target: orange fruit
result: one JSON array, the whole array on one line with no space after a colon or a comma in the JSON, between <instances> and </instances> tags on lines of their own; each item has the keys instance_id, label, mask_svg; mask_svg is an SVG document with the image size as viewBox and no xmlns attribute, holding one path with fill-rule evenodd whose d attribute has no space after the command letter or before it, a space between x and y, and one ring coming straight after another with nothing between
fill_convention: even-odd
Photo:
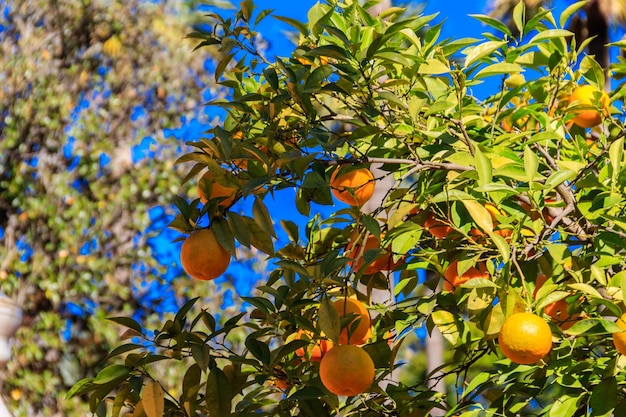
<instances>
[{"instance_id":1,"label":"orange fruit","mask_svg":"<svg viewBox=\"0 0 626 417\"><path fill-rule=\"evenodd\" d=\"M553 323L557 324L562 330L566 330L572 327L577 322L580 317L578 313L570 314L568 312L569 305L565 299L561 299L544 307L544 313L550 316ZM533 292L533 298L536 298L537 293L547 280L547 276L544 274L539 274L536 279L535 284L535 288Z\"/></svg>"},{"instance_id":2,"label":"orange fruit","mask_svg":"<svg viewBox=\"0 0 626 417\"><path fill-rule=\"evenodd\" d=\"M365 305L355 298L346 298L344 297L334 302L333 304L338 313L340 318L353 314L357 316L351 321L349 325L343 328L340 335L339 344L352 344L356 345L363 344L367 338L368 332L370 330L371 324L369 313ZM357 326L353 329L354 324L357 320L359 321ZM347 337L350 330L350 338Z\"/></svg>"},{"instance_id":3,"label":"orange fruit","mask_svg":"<svg viewBox=\"0 0 626 417\"><path fill-rule=\"evenodd\" d=\"M375 369L373 361L367 352L355 345L337 345L330 349L322 359L319 372L320 378L324 386L331 392L337 395L354 396L367 391L374 381L375 375Z\"/></svg>"},{"instance_id":4,"label":"orange fruit","mask_svg":"<svg viewBox=\"0 0 626 417\"><path fill-rule=\"evenodd\" d=\"M519 364L532 364L537 362L547 355L552 346L552 334L549 326L542 318L537 315L532 313L523 312L511 315L505 320L499 333L498 340L502 353L513 362Z\"/></svg>"},{"instance_id":5,"label":"orange fruit","mask_svg":"<svg viewBox=\"0 0 626 417\"><path fill-rule=\"evenodd\" d=\"M431 235L440 239L444 239L454 231L454 229L441 221L437 217L434 213L430 212L424 221L423 227L428 230Z\"/></svg>"},{"instance_id":6,"label":"orange fruit","mask_svg":"<svg viewBox=\"0 0 626 417\"><path fill-rule=\"evenodd\" d=\"M574 89L568 100L570 105L575 104L587 108L573 110L575 116L572 120L574 124L584 128L589 128L599 125L602 121L602 114L608 115L610 102L609 96L603 91L592 85L584 85Z\"/></svg>"},{"instance_id":7,"label":"orange fruit","mask_svg":"<svg viewBox=\"0 0 626 417\"><path fill-rule=\"evenodd\" d=\"M230 206L234 202L237 192L235 188L228 187L221 185L214 181L211 173L207 171L201 178L200 181L205 181L211 183L211 194L207 196L207 195L203 192L199 182L197 189L198 195L202 203L202 204L206 204L209 200L217 198L223 198L217 205L224 207Z\"/></svg>"},{"instance_id":8,"label":"orange fruit","mask_svg":"<svg viewBox=\"0 0 626 417\"><path fill-rule=\"evenodd\" d=\"M183 269L192 277L201 280L211 280L217 278L225 272L230 262L230 254L219 244L211 230L207 229L201 229L191 233L182 244L180 256Z\"/></svg>"},{"instance_id":9,"label":"orange fruit","mask_svg":"<svg viewBox=\"0 0 626 417\"><path fill-rule=\"evenodd\" d=\"M369 250L380 249L380 242L374 235L369 234L365 242L364 249L360 243L354 245L354 241L351 241L346 248L346 256L356 261L355 263L351 261L347 263L352 267L354 263L354 268L357 272L361 268L363 260L362 256ZM385 250L372 262L369 265L364 272L365 275L369 275L374 274L383 270L392 270L399 264L395 262L394 263L392 255L389 251ZM381 234L381 238L385 237Z\"/></svg>"},{"instance_id":10,"label":"orange fruit","mask_svg":"<svg viewBox=\"0 0 626 417\"><path fill-rule=\"evenodd\" d=\"M366 168L360 168L346 172L340 174L341 169L337 168L330 177L330 183L332 194L340 201L352 206L361 206L367 202L373 195L375 187L375 183L373 173Z\"/></svg>"},{"instance_id":11,"label":"orange fruit","mask_svg":"<svg viewBox=\"0 0 626 417\"><path fill-rule=\"evenodd\" d=\"M471 279L480 278L485 278L489 280L490 276L484 263L478 263L478 269L474 267L471 267L460 276L458 272L458 260L453 260L444 273L444 290L452 292L459 286Z\"/></svg>"},{"instance_id":12,"label":"orange fruit","mask_svg":"<svg viewBox=\"0 0 626 417\"><path fill-rule=\"evenodd\" d=\"M626 330L626 314L625 312L617 321L616 323L619 327L619 328L623 330L622 332L613 333L613 343L616 349L621 355L626 355Z\"/></svg>"},{"instance_id":13,"label":"orange fruit","mask_svg":"<svg viewBox=\"0 0 626 417\"><path fill-rule=\"evenodd\" d=\"M326 352L333 347L333 342L326 339L315 340L312 333L308 331L299 329L295 338L297 340L306 340L311 341L311 346L299 348L295 352L296 356L303 358L307 358L311 361L319 363Z\"/></svg>"},{"instance_id":14,"label":"orange fruit","mask_svg":"<svg viewBox=\"0 0 626 417\"><path fill-rule=\"evenodd\" d=\"M548 314L552 319L553 322L559 326L562 330L566 330L572 327L578 320L580 316L577 313L571 314L568 313L568 309L569 305L565 299L561 299L544 307L544 313Z\"/></svg>"}]
</instances>

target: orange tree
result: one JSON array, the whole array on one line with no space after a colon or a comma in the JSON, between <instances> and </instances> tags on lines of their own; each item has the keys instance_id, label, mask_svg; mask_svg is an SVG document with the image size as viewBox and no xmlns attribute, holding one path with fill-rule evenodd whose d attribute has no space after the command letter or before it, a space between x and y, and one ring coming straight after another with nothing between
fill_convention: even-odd
<instances>
[{"instance_id":1,"label":"orange tree","mask_svg":"<svg viewBox=\"0 0 626 417\"><path fill-rule=\"evenodd\" d=\"M340 1L314 5L305 24L277 16L295 27L299 37L292 55L268 59L257 49L255 25L272 12L256 10L251 1L244 1L233 19L216 15L212 33L193 32L201 47L218 48L226 57L217 65L215 77L231 94L208 104L226 110L226 118L202 137L188 139L193 150L177 160L190 168L184 180L197 182L208 169L212 177L201 181L200 195L211 196L212 189L235 188L235 199L253 199L253 213L240 213L222 197L208 198L206 204L177 198L180 213L170 226L187 236L206 222L220 246L232 255L238 245L256 247L271 261L272 271L253 296L244 299L253 308L216 325L216 311L193 312L194 298L149 338L140 324L128 318L113 319L149 339L152 348L124 343L111 353L113 363L75 386L71 395L88 395L92 410L99 415L161 416L300 415L420 416L429 413L466 416L605 416L626 414L624 358L613 346L613 334L623 331L614 321L624 312L626 233L624 130L621 114L621 84L603 97L604 71L563 26L584 1L570 7L557 17L544 9L525 23L523 1L513 13L517 36L502 23L483 15L475 17L493 30L482 39L439 40L440 25L431 25L435 16L406 16L396 7L375 18L356 2ZM393 375L408 335L421 326L441 330L451 354L437 371L409 384ZM288 190L295 190L293 207L309 219L304 228L269 211L264 201ZM369 316L347 311L341 298L356 298L366 305L371 318L367 337L346 349L339 334L355 332ZM372 212L338 203L339 194L350 204L361 204L384 176L396 181ZM188 364L182 387L154 377L154 370L172 361ZM199 265L224 262L222 251L193 249ZM314 208L336 202L338 211L323 219ZM450 393L435 392L432 388L441 377L454 386ZM374 288L389 290L389 302L371 301ZM278 224L291 241L282 247L275 247ZM621 61L609 69L616 81L626 73ZM570 100L573 91L584 84L589 95ZM481 97L473 95L483 84L495 86ZM373 163L381 167L372 178L365 172ZM420 268L430 271L425 281L417 279ZM585 126L575 124L582 113ZM455 282L444 286L446 274Z\"/></svg>"}]
</instances>

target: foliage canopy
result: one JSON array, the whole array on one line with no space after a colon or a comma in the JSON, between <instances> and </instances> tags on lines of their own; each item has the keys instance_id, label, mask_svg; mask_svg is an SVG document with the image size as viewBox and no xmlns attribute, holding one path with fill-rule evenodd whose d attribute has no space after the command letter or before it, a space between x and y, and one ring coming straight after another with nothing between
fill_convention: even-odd
<instances>
[{"instance_id":1,"label":"foliage canopy","mask_svg":"<svg viewBox=\"0 0 626 417\"><path fill-rule=\"evenodd\" d=\"M449 415L607 416L626 413L624 359L612 345L612 333L622 331L613 321L625 311L626 167L621 102L626 65L619 61L608 72L616 80L608 113L596 98L589 107L567 99L578 85L604 86L605 72L563 26L584 2L569 7L559 17L544 9L525 22L523 1L512 13L517 35L501 22L484 15L474 16L493 30L482 39L441 40L433 16L405 16L398 7L373 17L365 7L351 1L317 4L309 11L307 24L276 16L292 24L300 37L292 55L268 60L256 47L255 25L272 15L245 0L233 19L210 15L217 22L212 31L191 33L203 47L217 48L223 55L214 76L230 92L226 98L209 103L228 112L223 123L188 143L195 149L177 159L191 167L184 181L194 180L208 168L217 184L239 189L237 198L255 199L251 215L237 213L216 199L199 206L199 200L175 200L180 213L170 226L188 234L206 217L220 244L234 255L236 245L255 247L273 261L273 271L254 297L244 298L254 308L219 325L212 310L190 315L193 299L155 333L153 351L134 344L122 344L110 356L124 356L95 376L76 385L72 394L90 393L91 410L105 416L109 397L116 417L124 405L133 408L133 415L185 415L418 416L439 408ZM319 380L319 364L298 359L295 352L309 342L293 339L300 329L338 342L341 327L350 326L353 316L341 321L331 301L353 295L369 304L373 320L371 339L363 346L376 366L376 383L363 395L345 398L330 393ZM519 365L501 355L497 335L505 318L523 310L536 313L549 323L553 340L552 351L537 364ZM376 181L392 176L394 185L372 212L341 206L326 219L315 212L315 204L334 204L329 182L335 170L377 166ZM409 384L392 376L414 330L439 328L453 353L437 371ZM280 220L280 213L271 213L263 201L286 189L295 189L295 208L310 219L303 229L291 221L279 221L291 243L276 249L274 219ZM188 369L174 396L165 380L154 380L151 369L169 361L186 361ZM443 277L452 262L460 275L472 268L488 272L448 290L443 288ZM600 111L602 124L589 130L570 123L581 109ZM388 249L393 256L395 270L366 275L367 266ZM562 299L575 323L566 329L545 310ZM356 254L363 262L354 262L348 245L365 241L370 234L384 247ZM439 237L424 226L429 215L449 230ZM432 386L443 377L454 387L450 392L436 392ZM371 302L373 290L388 290L388 301ZM141 332L143 327L129 319L115 319L121 324ZM483 95L482 88L496 80L499 87ZM244 349L232 347L245 330ZM430 271L426 280L419 280L419 269Z\"/></svg>"}]
</instances>

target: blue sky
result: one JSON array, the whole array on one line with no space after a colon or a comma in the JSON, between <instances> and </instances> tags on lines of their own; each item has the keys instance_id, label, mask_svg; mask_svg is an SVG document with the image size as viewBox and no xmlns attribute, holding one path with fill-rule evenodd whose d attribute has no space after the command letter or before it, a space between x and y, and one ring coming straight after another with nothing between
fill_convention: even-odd
<instances>
[{"instance_id":1,"label":"blue sky","mask_svg":"<svg viewBox=\"0 0 626 417\"><path fill-rule=\"evenodd\" d=\"M469 17L469 14L485 13L486 0L450 0L443 2L436 0L429 0L425 6L424 14L440 13L436 22L445 20L442 32L442 38L477 37L484 31L484 27L476 20ZM298 19L305 22L308 11L318 0L298 0L288 1L266 0L255 0L258 9L275 9L274 14ZM287 27L275 20L270 18L259 28L263 35L270 43L273 52L279 54L289 51L291 46L289 41L282 33ZM414 0L415 5L422 3Z\"/></svg>"}]
</instances>

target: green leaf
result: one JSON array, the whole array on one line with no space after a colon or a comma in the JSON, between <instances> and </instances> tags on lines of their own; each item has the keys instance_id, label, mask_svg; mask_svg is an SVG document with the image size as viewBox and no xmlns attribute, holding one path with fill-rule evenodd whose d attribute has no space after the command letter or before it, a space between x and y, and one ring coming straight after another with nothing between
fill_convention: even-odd
<instances>
[{"instance_id":1,"label":"green leaf","mask_svg":"<svg viewBox=\"0 0 626 417\"><path fill-rule=\"evenodd\" d=\"M509 245L503 237L495 233L489 233L490 237L495 244L502 257L502 262L507 263L510 258L510 253L511 249Z\"/></svg>"},{"instance_id":2,"label":"green leaf","mask_svg":"<svg viewBox=\"0 0 626 417\"><path fill-rule=\"evenodd\" d=\"M541 32L534 36L529 42L529 44L533 44L543 40L559 38L558 39L568 38L574 35L571 31L563 29L550 29Z\"/></svg>"},{"instance_id":3,"label":"green leaf","mask_svg":"<svg viewBox=\"0 0 626 417\"><path fill-rule=\"evenodd\" d=\"M202 375L202 371L200 366L195 363L190 365L185 374L183 378L182 385L182 390L183 394L187 400L194 398L190 396L190 394L194 388L199 386Z\"/></svg>"},{"instance_id":4,"label":"green leaf","mask_svg":"<svg viewBox=\"0 0 626 417\"><path fill-rule=\"evenodd\" d=\"M492 165L490 159L476 146L474 158L474 163L478 174L479 180L478 182L480 186L484 186L491 183L493 174Z\"/></svg>"},{"instance_id":5,"label":"green leaf","mask_svg":"<svg viewBox=\"0 0 626 417\"><path fill-rule=\"evenodd\" d=\"M214 368L209 373L206 384L206 390L205 403L210 417L230 417L232 405L232 396L230 382L222 370L218 368Z\"/></svg>"},{"instance_id":6,"label":"green leaf","mask_svg":"<svg viewBox=\"0 0 626 417\"><path fill-rule=\"evenodd\" d=\"M363 215L361 219L363 223L363 224L369 233L373 235L378 239L380 240L381 234L381 229L380 224L376 219L369 215Z\"/></svg>"},{"instance_id":7,"label":"green leaf","mask_svg":"<svg viewBox=\"0 0 626 417\"><path fill-rule=\"evenodd\" d=\"M580 70L584 75L585 78L593 84L600 86L604 85L604 70L600 64L591 56L586 55L582 60L580 66Z\"/></svg>"},{"instance_id":8,"label":"green leaf","mask_svg":"<svg viewBox=\"0 0 626 417\"><path fill-rule=\"evenodd\" d=\"M111 415L113 417L119 417L120 414L130 393L131 389L131 384L125 383L118 391L113 402L113 405Z\"/></svg>"},{"instance_id":9,"label":"green leaf","mask_svg":"<svg viewBox=\"0 0 626 417\"><path fill-rule=\"evenodd\" d=\"M603 335L615 333L621 331L618 325L608 320L596 318L591 318L579 321L576 323L569 329L565 331L566 334L574 336L587 335L587 336L596 335Z\"/></svg>"},{"instance_id":10,"label":"green leaf","mask_svg":"<svg viewBox=\"0 0 626 417\"><path fill-rule=\"evenodd\" d=\"M553 172L550 176L545 183L545 189L550 190L554 188L567 181L569 181L575 178L577 173L571 170L558 170L560 171Z\"/></svg>"},{"instance_id":11,"label":"green leaf","mask_svg":"<svg viewBox=\"0 0 626 417\"><path fill-rule=\"evenodd\" d=\"M249 303L254 306L258 308L265 313L272 313L276 311L275 307L270 300L262 297L249 297L241 296L242 300Z\"/></svg>"},{"instance_id":12,"label":"green leaf","mask_svg":"<svg viewBox=\"0 0 626 417\"><path fill-rule=\"evenodd\" d=\"M481 14L470 14L469 16L476 19L485 24L509 36L512 36L512 34L508 27L501 21L493 18L489 16Z\"/></svg>"},{"instance_id":13,"label":"green leaf","mask_svg":"<svg viewBox=\"0 0 626 417\"><path fill-rule=\"evenodd\" d=\"M275 69L271 67L270 67L263 69L263 73L265 77L265 78L273 90L276 92L279 90L279 83L277 73Z\"/></svg>"},{"instance_id":14,"label":"green leaf","mask_svg":"<svg viewBox=\"0 0 626 417\"><path fill-rule=\"evenodd\" d=\"M236 253L235 248L234 236L229 226L228 222L222 219L214 219L210 226L218 243L226 250L232 254Z\"/></svg>"},{"instance_id":15,"label":"green leaf","mask_svg":"<svg viewBox=\"0 0 626 417\"><path fill-rule=\"evenodd\" d=\"M243 17L246 22L249 22L255 7L253 2L251 1L253 0L244 0L240 2L240 9ZM150 415L147 417L151 417Z\"/></svg>"},{"instance_id":16,"label":"green leaf","mask_svg":"<svg viewBox=\"0 0 626 417\"><path fill-rule=\"evenodd\" d=\"M202 371L206 372L209 366L211 359L210 353L208 345L201 345L195 344L191 346L191 351L192 357L195 362Z\"/></svg>"},{"instance_id":17,"label":"green leaf","mask_svg":"<svg viewBox=\"0 0 626 417\"><path fill-rule=\"evenodd\" d=\"M299 31L301 34L306 36L308 33L308 29L306 25L300 21L299 20L287 17L281 16L272 15L273 19L274 18L290 25Z\"/></svg>"},{"instance_id":18,"label":"green leaf","mask_svg":"<svg viewBox=\"0 0 626 417\"><path fill-rule=\"evenodd\" d=\"M273 222L269 212L266 206L263 202L263 199L257 196L253 205L253 215L256 222L263 231L272 237L276 238Z\"/></svg>"},{"instance_id":19,"label":"green leaf","mask_svg":"<svg viewBox=\"0 0 626 417\"><path fill-rule=\"evenodd\" d=\"M187 301L178 311L174 319L175 323L176 322L182 323L187 314L198 300L199 300L199 297L195 297Z\"/></svg>"},{"instance_id":20,"label":"green leaf","mask_svg":"<svg viewBox=\"0 0 626 417\"><path fill-rule=\"evenodd\" d=\"M330 300L328 296L324 295L321 299L318 311L318 322L320 329L325 335L327 337L335 343L338 343L340 332L340 321L338 312Z\"/></svg>"},{"instance_id":21,"label":"green leaf","mask_svg":"<svg viewBox=\"0 0 626 417\"><path fill-rule=\"evenodd\" d=\"M111 358L118 355L134 350L139 349L145 348L145 346L138 344L124 344L120 346L119 346L114 349L108 354L107 358Z\"/></svg>"},{"instance_id":22,"label":"green leaf","mask_svg":"<svg viewBox=\"0 0 626 417\"><path fill-rule=\"evenodd\" d=\"M595 417L610 417L617 404L618 392L617 382L615 377L609 377L601 381L597 386L593 387L589 401L592 411L592 415Z\"/></svg>"},{"instance_id":23,"label":"green leaf","mask_svg":"<svg viewBox=\"0 0 626 417\"><path fill-rule=\"evenodd\" d=\"M333 73L333 69L329 65L324 65L315 69L307 78L305 82L304 91L306 93L314 92L318 91L321 86L322 81L326 79Z\"/></svg>"},{"instance_id":24,"label":"green leaf","mask_svg":"<svg viewBox=\"0 0 626 417\"><path fill-rule=\"evenodd\" d=\"M450 72L450 68L448 64L443 62L438 59L428 59L425 63L421 64L418 70L418 74L432 75L441 74L445 74Z\"/></svg>"},{"instance_id":25,"label":"green leaf","mask_svg":"<svg viewBox=\"0 0 626 417\"><path fill-rule=\"evenodd\" d=\"M491 215L487 209L483 205L478 202L474 200L462 200L465 207L476 224L484 231L488 233L493 232L493 220Z\"/></svg>"},{"instance_id":26,"label":"green leaf","mask_svg":"<svg viewBox=\"0 0 626 417\"><path fill-rule=\"evenodd\" d=\"M539 160L536 154L528 146L524 146L524 168L530 184L532 190L532 184L534 179L538 172Z\"/></svg>"},{"instance_id":27,"label":"green leaf","mask_svg":"<svg viewBox=\"0 0 626 417\"><path fill-rule=\"evenodd\" d=\"M363 348L368 354L372 359L376 368L383 368L381 369L389 368L391 365L392 352L389 345L386 340L379 340L374 343L367 344Z\"/></svg>"},{"instance_id":28,"label":"green leaf","mask_svg":"<svg viewBox=\"0 0 626 417\"><path fill-rule=\"evenodd\" d=\"M617 185L617 180L622 166L624 151L624 138L622 137L613 142L610 146L609 151L609 156L612 169L612 182Z\"/></svg>"},{"instance_id":29,"label":"green leaf","mask_svg":"<svg viewBox=\"0 0 626 417\"><path fill-rule=\"evenodd\" d=\"M215 69L214 77L216 82L219 81L220 78L223 74L226 68L233 58L235 54L231 53L222 58L218 64L217 65Z\"/></svg>"},{"instance_id":30,"label":"green leaf","mask_svg":"<svg viewBox=\"0 0 626 417\"><path fill-rule=\"evenodd\" d=\"M274 255L274 246L272 238L269 234L262 230L255 220L250 218L245 217L246 220L248 220L248 227L250 231L250 241L253 246L265 253L269 255Z\"/></svg>"},{"instance_id":31,"label":"green leaf","mask_svg":"<svg viewBox=\"0 0 626 417\"><path fill-rule=\"evenodd\" d=\"M307 52L307 55L320 56L328 57L337 59L343 61L349 61L351 58L347 51L339 46L333 45L323 45L325 46L320 46L312 50Z\"/></svg>"},{"instance_id":32,"label":"green leaf","mask_svg":"<svg viewBox=\"0 0 626 417\"><path fill-rule=\"evenodd\" d=\"M251 354L265 365L269 365L271 357L269 348L266 343L263 342L254 338L254 335L250 335L245 342L246 347L248 348Z\"/></svg>"},{"instance_id":33,"label":"green leaf","mask_svg":"<svg viewBox=\"0 0 626 417\"><path fill-rule=\"evenodd\" d=\"M551 408L549 413L549 417L570 417L576 414L577 406L580 396L575 396L564 395L555 400Z\"/></svg>"},{"instance_id":34,"label":"green leaf","mask_svg":"<svg viewBox=\"0 0 626 417\"><path fill-rule=\"evenodd\" d=\"M584 283L572 283L574 284L569 284L568 287L581 292L591 297L596 298L603 298L603 296L592 286L588 284Z\"/></svg>"},{"instance_id":35,"label":"green leaf","mask_svg":"<svg viewBox=\"0 0 626 417\"><path fill-rule=\"evenodd\" d=\"M250 231L248 226L249 218L245 218L245 217L231 211L228 211L226 214L229 226L236 240L242 245L246 247L250 247Z\"/></svg>"},{"instance_id":36,"label":"green leaf","mask_svg":"<svg viewBox=\"0 0 626 417\"><path fill-rule=\"evenodd\" d=\"M98 373L93 381L94 384L103 385L115 380L125 378L131 373L132 369L126 366L117 364L113 364L105 368Z\"/></svg>"},{"instance_id":37,"label":"green leaf","mask_svg":"<svg viewBox=\"0 0 626 417\"><path fill-rule=\"evenodd\" d=\"M94 378L88 377L90 378L85 378L80 380L75 384L71 388L66 395L66 399L70 399L77 395L81 395L94 389L95 385L93 382Z\"/></svg>"},{"instance_id":38,"label":"green leaf","mask_svg":"<svg viewBox=\"0 0 626 417\"><path fill-rule=\"evenodd\" d=\"M564 10L561 14L559 19L559 23L561 27L565 27L567 22L571 16L575 15L578 11L584 7L588 2L587 0L583 0L570 5L564 9Z\"/></svg>"},{"instance_id":39,"label":"green leaf","mask_svg":"<svg viewBox=\"0 0 626 417\"><path fill-rule=\"evenodd\" d=\"M307 400L316 399L322 397L325 393L320 388L313 386L306 386L296 391L287 398L290 400Z\"/></svg>"},{"instance_id":40,"label":"green leaf","mask_svg":"<svg viewBox=\"0 0 626 417\"><path fill-rule=\"evenodd\" d=\"M140 333L142 333L142 328L140 324L131 318L127 317L108 317L107 320L112 321L119 324L131 329L132 329Z\"/></svg>"},{"instance_id":41,"label":"green leaf","mask_svg":"<svg viewBox=\"0 0 626 417\"><path fill-rule=\"evenodd\" d=\"M475 74L473 78L478 79L491 76L522 72L523 68L519 64L511 63L502 62L498 63L492 64L483 68L477 73Z\"/></svg>"},{"instance_id":42,"label":"green leaf","mask_svg":"<svg viewBox=\"0 0 626 417\"><path fill-rule=\"evenodd\" d=\"M513 10L513 21L517 29L520 34L520 36L524 36L525 11L525 2L520 0Z\"/></svg>"},{"instance_id":43,"label":"green leaf","mask_svg":"<svg viewBox=\"0 0 626 417\"><path fill-rule=\"evenodd\" d=\"M451 313L447 311L443 310L438 310L433 312L430 316L433 322L441 332L444 338L454 346L458 345L460 338L460 332L459 325L455 316Z\"/></svg>"},{"instance_id":44,"label":"green leaf","mask_svg":"<svg viewBox=\"0 0 626 417\"><path fill-rule=\"evenodd\" d=\"M475 46L468 47L464 52L466 56L464 64L464 68L468 68L474 63L478 61L484 57L491 55L495 51L508 44L506 41L488 41Z\"/></svg>"}]
</instances>

